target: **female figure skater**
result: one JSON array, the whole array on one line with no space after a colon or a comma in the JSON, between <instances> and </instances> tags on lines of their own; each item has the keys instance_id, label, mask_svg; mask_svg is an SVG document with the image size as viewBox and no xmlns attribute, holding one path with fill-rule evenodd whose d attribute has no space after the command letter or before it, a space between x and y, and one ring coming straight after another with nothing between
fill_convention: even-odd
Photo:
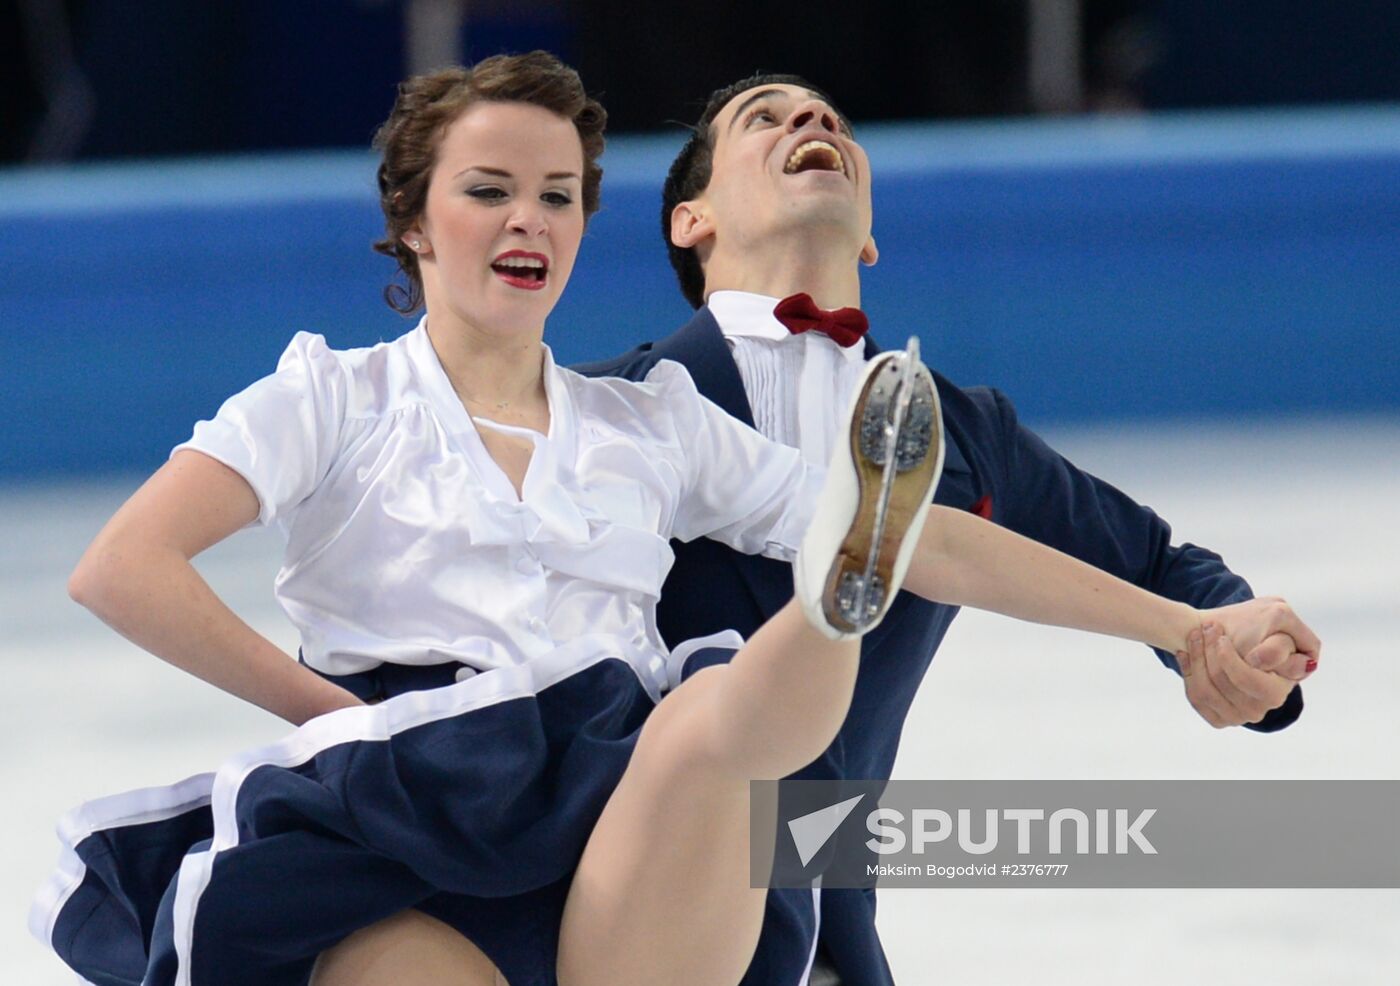
<instances>
[{"instance_id":1,"label":"female figure skater","mask_svg":"<svg viewBox=\"0 0 1400 986\"><path fill-rule=\"evenodd\" d=\"M426 303L426 318L402 338L364 350L332 352L319 336L296 335L274 374L232 398L115 514L73 573L71 594L127 637L177 666L301 726L283 741L233 758L212 775L85 804L63 821L64 864L36 902L33 929L88 981L102 984L393 983L735 984L757 950L766 891L748 887L748 782L793 773L831 743L851 701L860 644L903 582L928 597L1121 636L1180 651L1205 618L967 515L942 510L920 535L943 456L936 393L913 352L874 360L853 401L849 435L824 476L699 397L683 368L662 362L644 383L586 379L557 367L541 337L598 202L604 112L553 57L537 52L407 81L379 138L386 241L410 283L400 308ZM795 560L797 598L746 642L729 632L666 651L651 618L674 538L714 537L741 549ZM276 593L301 634L304 665L290 660L226 609L189 564L192 556L253 521L276 526L288 542Z\"/></svg>"}]
</instances>

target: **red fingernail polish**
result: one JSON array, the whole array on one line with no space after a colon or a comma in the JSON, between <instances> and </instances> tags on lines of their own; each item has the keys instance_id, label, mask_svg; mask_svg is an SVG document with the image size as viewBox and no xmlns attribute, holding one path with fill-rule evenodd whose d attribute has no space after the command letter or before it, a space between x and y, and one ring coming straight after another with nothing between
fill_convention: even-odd
<instances>
[{"instance_id":1,"label":"red fingernail polish","mask_svg":"<svg viewBox=\"0 0 1400 986\"><path fill-rule=\"evenodd\" d=\"M1305 670L1307 673L1311 673L1316 670L1319 662L1315 659L1309 659L1305 665Z\"/></svg>"}]
</instances>

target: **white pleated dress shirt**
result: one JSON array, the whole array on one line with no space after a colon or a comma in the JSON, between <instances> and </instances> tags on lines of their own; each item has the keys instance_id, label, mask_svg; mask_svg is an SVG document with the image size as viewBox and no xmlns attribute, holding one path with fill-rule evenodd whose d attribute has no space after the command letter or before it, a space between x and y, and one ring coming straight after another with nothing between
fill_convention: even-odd
<instances>
[{"instance_id":1,"label":"white pleated dress shirt","mask_svg":"<svg viewBox=\"0 0 1400 986\"><path fill-rule=\"evenodd\" d=\"M564 648L582 664L603 650L621 657L656 683L675 676L676 665L655 628L654 606L674 557L667 540L711 536L742 551L791 560L803 533L823 477L795 451L763 438L698 394L685 368L662 360L642 382L586 378L556 365L546 347L543 376L550 410L549 434L473 420L455 394L422 323L400 339L365 349L333 351L320 336L299 333L282 356L277 371L230 399L178 449L197 449L236 470L257 493L261 522L278 530L287 544L275 594L301 636L304 661L331 675L362 671L384 662L419 665L457 662L477 671L530 662ZM525 435L535 445L520 497L486 450L476 425Z\"/></svg>"},{"instance_id":2,"label":"white pleated dress shirt","mask_svg":"<svg viewBox=\"0 0 1400 986\"><path fill-rule=\"evenodd\" d=\"M843 349L822 332L810 331L794 335L772 315L780 299L739 291L717 291L706 300L731 349L752 408L756 429L773 440L800 450L806 462L826 467L838 432L864 367L864 342Z\"/></svg>"},{"instance_id":3,"label":"white pleated dress shirt","mask_svg":"<svg viewBox=\"0 0 1400 986\"><path fill-rule=\"evenodd\" d=\"M772 315L781 299L745 292L728 290L713 292L705 301L724 335L740 373L758 431L777 442L798 449L810 468L825 468L865 365L863 341L844 349L822 332L812 331L794 334ZM815 940L808 975L833 974L824 961L819 961ZM812 888L816 927L821 928L820 887Z\"/></svg>"}]
</instances>

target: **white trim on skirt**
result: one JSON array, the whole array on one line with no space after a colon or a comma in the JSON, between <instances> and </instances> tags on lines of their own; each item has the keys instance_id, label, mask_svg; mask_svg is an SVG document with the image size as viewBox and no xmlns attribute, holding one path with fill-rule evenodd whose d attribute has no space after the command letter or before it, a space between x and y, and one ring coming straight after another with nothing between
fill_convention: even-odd
<instances>
[{"instance_id":1,"label":"white trim on skirt","mask_svg":"<svg viewBox=\"0 0 1400 986\"><path fill-rule=\"evenodd\" d=\"M32 901L29 916L29 928L34 937L51 948L54 929L58 916L86 875L86 866L76 852L76 847L98 831L148 823L174 817L209 803L214 773L202 773L168 786L139 789L98 799L83 804L64 815L56 827L61 846L59 867L40 888Z\"/></svg>"},{"instance_id":2,"label":"white trim on skirt","mask_svg":"<svg viewBox=\"0 0 1400 986\"><path fill-rule=\"evenodd\" d=\"M238 844L239 834L235 811L238 790L251 771L267 764L286 768L300 765L328 748L348 742L385 741L397 733L515 699L534 696L548 687L607 659L620 658L630 665L653 700L658 702L668 682L664 672L704 647L743 643L742 637L733 630L684 642L672 652L668 661L659 663L654 649L643 645L630 654L620 654L616 638L585 636L568 642L545 656L519 666L494 669L445 688L404 693L377 705L343 709L315 718L281 741L234 757L216 771L211 802L215 834L208 850L186 856L178 874L174 910L174 941L177 957L177 986L190 986L190 953L197 902L209 882L215 855Z\"/></svg>"},{"instance_id":3,"label":"white trim on skirt","mask_svg":"<svg viewBox=\"0 0 1400 986\"><path fill-rule=\"evenodd\" d=\"M618 658L630 665L653 702L678 683L684 662L696 651L710 647L739 648L745 641L736 631L730 630L683 642L663 660L644 635L630 645L612 636L589 635L569 641L547 655L523 665L494 669L448 687L402 694L377 705L342 709L312 719L279 741L233 756L214 772L196 775L173 785L126 792L85 803L64 816L57 829L62 846L59 867L35 897L30 914L30 932L51 948L56 919L87 873L75 847L98 831L170 818L208 804L213 818L214 835L208 849L184 857L177 876L173 916L174 943L177 959L176 986L190 986L190 962L195 916L200 898L208 884L216 855L239 844L239 832L235 812L238 791L249 774L263 765L287 768L301 765L327 749L344 743L386 741L401 732L519 698L533 697L550 686L605 660Z\"/></svg>"}]
</instances>

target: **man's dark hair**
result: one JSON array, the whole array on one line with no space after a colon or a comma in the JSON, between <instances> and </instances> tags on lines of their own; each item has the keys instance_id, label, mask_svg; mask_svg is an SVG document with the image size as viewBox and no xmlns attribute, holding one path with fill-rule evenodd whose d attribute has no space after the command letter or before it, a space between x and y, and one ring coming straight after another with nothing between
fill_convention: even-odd
<instances>
[{"instance_id":1,"label":"man's dark hair","mask_svg":"<svg viewBox=\"0 0 1400 986\"><path fill-rule=\"evenodd\" d=\"M676 273L683 295L697 310L704 302L704 274L695 249L677 247L671 240L671 215L678 204L696 197L708 187L712 173L714 141L711 125L718 114L731 100L747 90L763 86L780 85L799 86L830 102L825 93L801 77L793 74L757 73L712 92L699 119L691 130L691 135L671 165L663 189L661 213L661 228L671 264Z\"/></svg>"}]
</instances>

